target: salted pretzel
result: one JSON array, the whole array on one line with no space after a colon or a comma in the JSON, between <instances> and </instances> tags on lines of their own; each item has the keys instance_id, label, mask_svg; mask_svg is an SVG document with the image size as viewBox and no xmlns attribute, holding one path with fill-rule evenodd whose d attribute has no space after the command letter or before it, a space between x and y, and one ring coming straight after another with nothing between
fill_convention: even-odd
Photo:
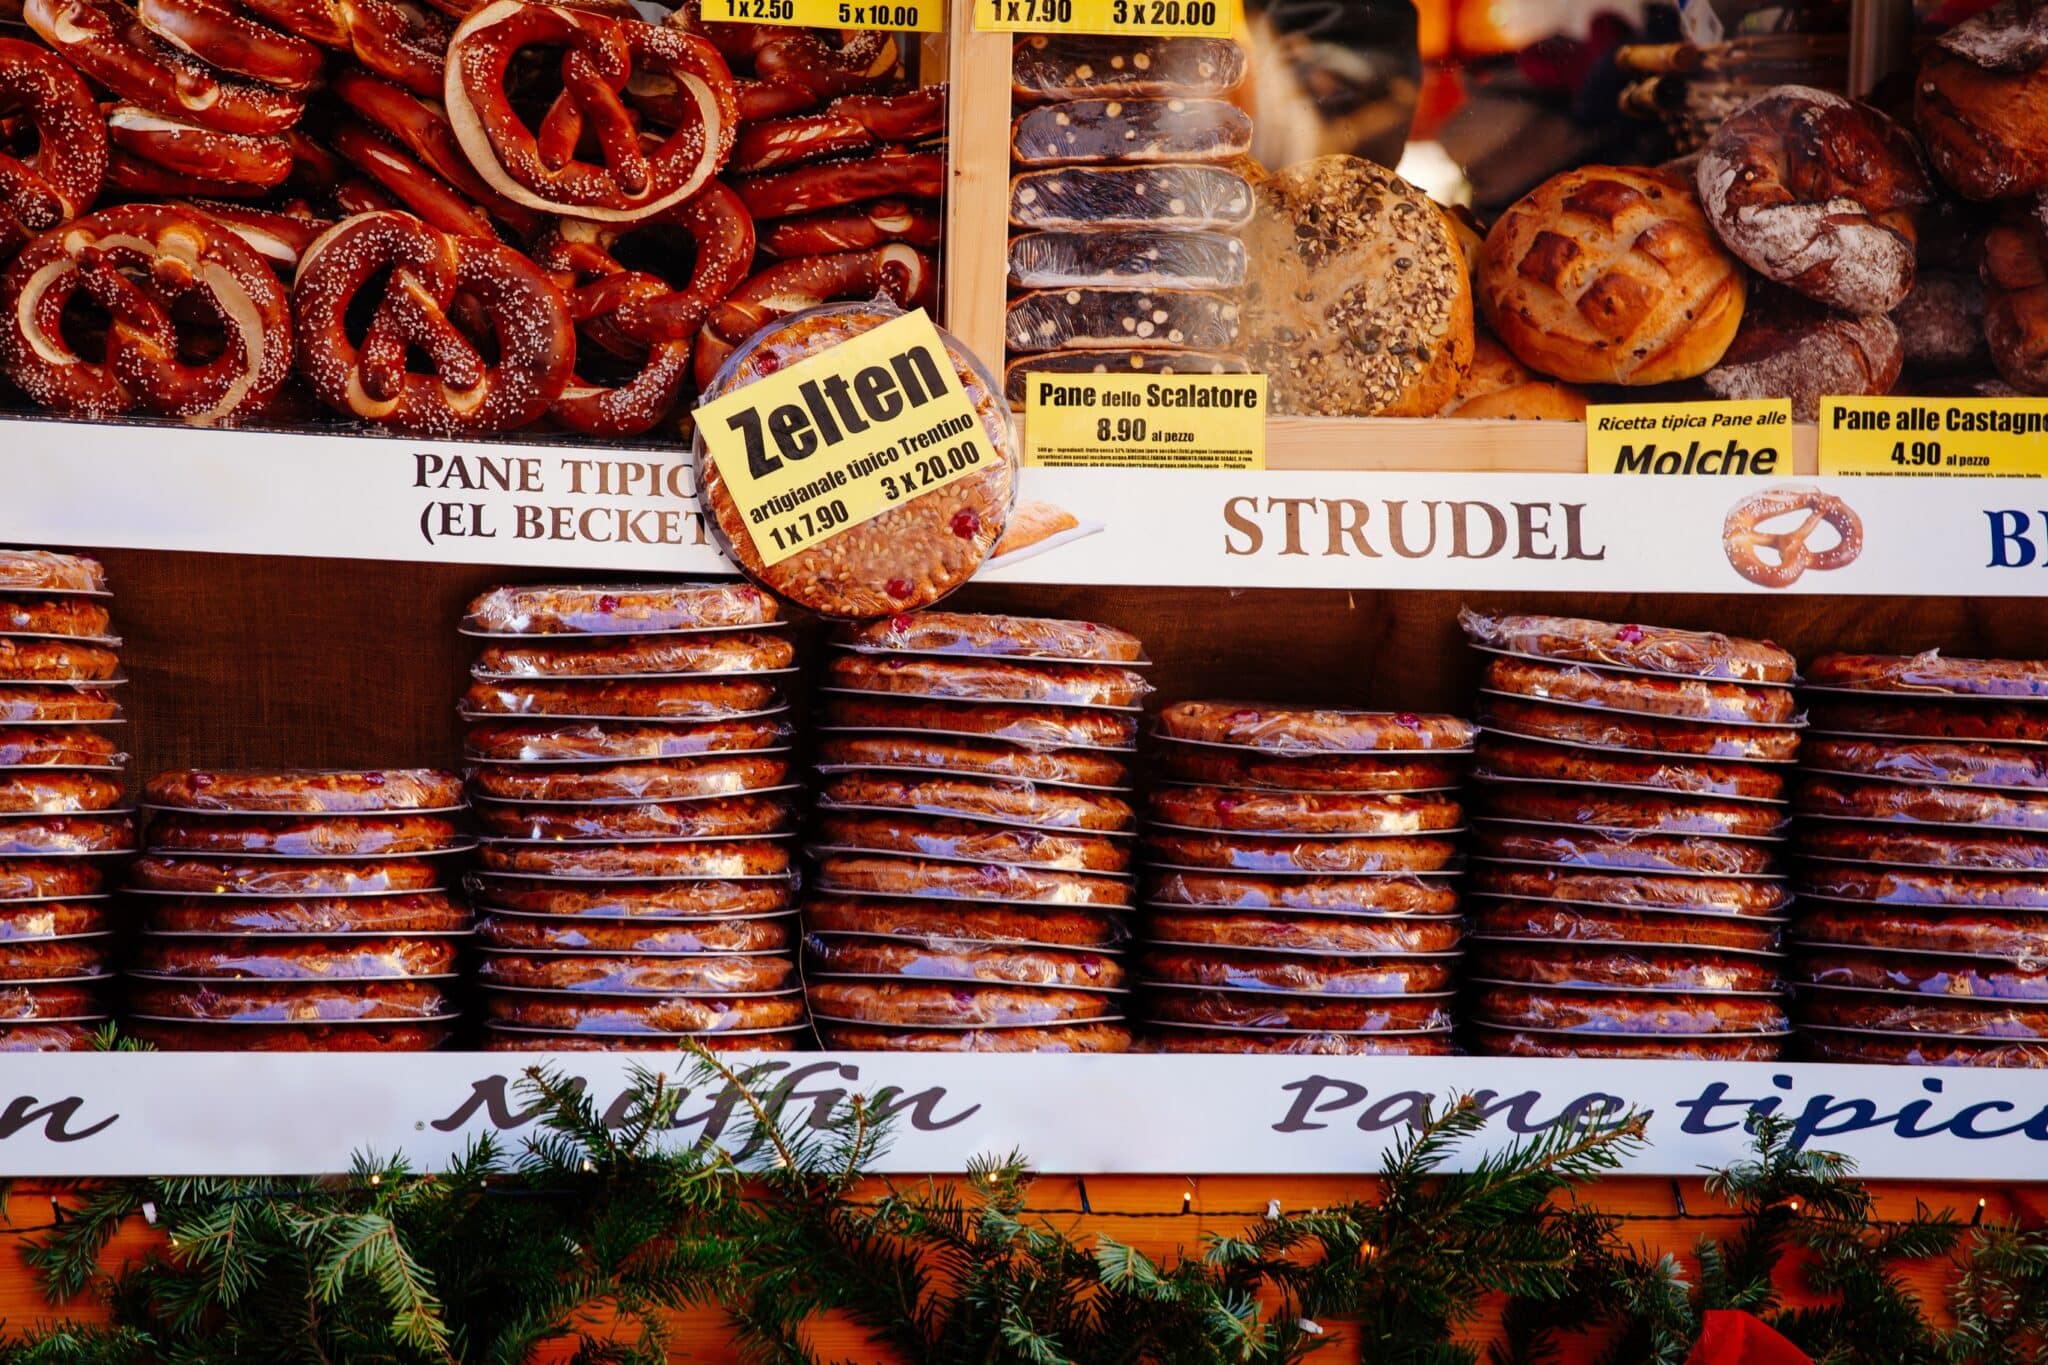
<instances>
[{"instance_id":1,"label":"salted pretzel","mask_svg":"<svg viewBox=\"0 0 2048 1365\"><path fill-rule=\"evenodd\" d=\"M1842 499L1808 487L1785 486L1752 493L1735 504L1724 522L1723 546L1731 566L1747 580L1768 588L1787 588L1809 570L1827 571L1844 567L1856 560L1862 548L1862 524L1859 516ZM1839 543L1823 551L1809 551L1808 542L1823 523L1834 528ZM1804 511L1805 518L1789 530L1768 533L1762 525ZM1759 551L1770 551L1775 560L1765 560Z\"/></svg>"},{"instance_id":2,"label":"salted pretzel","mask_svg":"<svg viewBox=\"0 0 2048 1365\"><path fill-rule=\"evenodd\" d=\"M262 197L271 192L260 185L205 180L176 172L116 147L109 147L106 187L109 195L117 193L128 198L171 201L207 196L250 199Z\"/></svg>"},{"instance_id":3,"label":"salted pretzel","mask_svg":"<svg viewBox=\"0 0 2048 1365\"><path fill-rule=\"evenodd\" d=\"M748 124L739 132L729 169L737 173L758 173L869 149L885 144L919 141L945 132L948 88L941 83L896 96L856 95L840 98L815 113Z\"/></svg>"},{"instance_id":4,"label":"salted pretzel","mask_svg":"<svg viewBox=\"0 0 2048 1365\"><path fill-rule=\"evenodd\" d=\"M756 219L778 219L841 207L864 200L896 196L935 198L943 194L946 172L943 152L915 151L889 145L871 153L804 165L743 179L734 186Z\"/></svg>"},{"instance_id":5,"label":"salted pretzel","mask_svg":"<svg viewBox=\"0 0 2048 1365\"><path fill-rule=\"evenodd\" d=\"M710 42L675 29L572 8L495 0L461 23L450 44L443 95L459 143L481 176L504 196L534 209L603 221L632 221L656 214L697 194L729 155L738 119L731 74ZM560 49L561 90L535 128L529 128L507 89L512 61L528 48ZM656 142L642 139L638 119L621 97L631 77L647 71L673 80L688 97L689 115ZM601 149L602 162L586 161L578 149L589 138Z\"/></svg>"},{"instance_id":6,"label":"salted pretzel","mask_svg":"<svg viewBox=\"0 0 2048 1365\"><path fill-rule=\"evenodd\" d=\"M113 92L121 100L225 132L259 136L280 133L297 123L304 111L304 99L296 92L225 76L153 35L120 0L26 0L22 14L32 29L86 77Z\"/></svg>"},{"instance_id":7,"label":"salted pretzel","mask_svg":"<svg viewBox=\"0 0 2048 1365\"><path fill-rule=\"evenodd\" d=\"M24 248L1 281L9 322L0 335L0 361L12 382L45 407L97 417L141 409L180 418L194 425L214 425L260 410L275 396L290 371L292 332L288 300L276 276L235 233L192 213L157 205L122 205L79 219L38 237ZM109 315L102 358L94 362L77 353L63 331L65 308L77 296L89 298ZM211 316L226 338L211 360L189 360L181 344L182 318L194 310Z\"/></svg>"},{"instance_id":8,"label":"salted pretzel","mask_svg":"<svg viewBox=\"0 0 2048 1365\"><path fill-rule=\"evenodd\" d=\"M362 172L382 194L374 197L337 197L349 213L389 208L409 212L440 232L496 242L499 233L484 210L412 158L356 122L344 122L336 126L330 140L336 151Z\"/></svg>"},{"instance_id":9,"label":"salted pretzel","mask_svg":"<svg viewBox=\"0 0 2048 1365\"><path fill-rule=\"evenodd\" d=\"M282 137L228 133L132 104L115 104L106 110L106 134L112 146L132 158L195 184L217 185L229 193L244 187L264 192L284 182L292 167L292 153Z\"/></svg>"},{"instance_id":10,"label":"salted pretzel","mask_svg":"<svg viewBox=\"0 0 2048 1365\"><path fill-rule=\"evenodd\" d=\"M250 80L288 90L305 90L316 82L325 58L319 46L294 31L283 31L253 18L232 0L138 0L136 11L144 27L165 42L219 70Z\"/></svg>"},{"instance_id":11,"label":"salted pretzel","mask_svg":"<svg viewBox=\"0 0 2048 1365\"><path fill-rule=\"evenodd\" d=\"M650 430L672 411L690 374L692 350L709 311L744 281L755 254L754 224L734 192L715 180L692 199L643 224L602 224L567 219L558 221L535 245L533 258L562 287L582 340L641 368L630 378L614 387L573 375L551 412L573 430L602 435L632 435ZM679 288L657 275L625 269L613 255L619 241L638 227L670 224L693 239L695 250L691 277Z\"/></svg>"},{"instance_id":12,"label":"salted pretzel","mask_svg":"<svg viewBox=\"0 0 2048 1365\"><path fill-rule=\"evenodd\" d=\"M459 230L428 212L425 205L438 205L440 213L452 215L452 200L464 200L521 239L530 238L546 221L541 214L498 193L480 177L465 155L441 104L361 71L337 71L329 85L335 95L368 124L408 155L404 162L387 154L378 160L384 173L349 152L349 161L366 172L420 216L446 231Z\"/></svg>"},{"instance_id":13,"label":"salted pretzel","mask_svg":"<svg viewBox=\"0 0 2048 1365\"><path fill-rule=\"evenodd\" d=\"M0 119L21 119L34 133L34 148L20 156L9 155L0 141L0 258L34 236L88 211L103 186L108 150L103 122L88 86L68 65L47 50L23 41L0 37Z\"/></svg>"},{"instance_id":14,"label":"salted pretzel","mask_svg":"<svg viewBox=\"0 0 2048 1365\"><path fill-rule=\"evenodd\" d=\"M770 255L786 258L865 250L895 242L934 249L942 243L943 216L934 200L880 200L773 222L760 237L760 247Z\"/></svg>"},{"instance_id":15,"label":"salted pretzel","mask_svg":"<svg viewBox=\"0 0 2048 1365\"><path fill-rule=\"evenodd\" d=\"M190 212L230 230L276 271L287 276L294 272L301 257L323 231L332 225L330 221L314 217L302 202L288 206L284 211L258 209L239 204L200 200L183 205Z\"/></svg>"},{"instance_id":16,"label":"salted pretzel","mask_svg":"<svg viewBox=\"0 0 2048 1365\"><path fill-rule=\"evenodd\" d=\"M905 309L931 306L937 298L937 266L931 256L908 246L890 245L873 250L779 262L751 277L711 312L698 338L695 369L699 390L708 389L727 356L755 332L776 320L839 299L871 299L884 294Z\"/></svg>"},{"instance_id":17,"label":"salted pretzel","mask_svg":"<svg viewBox=\"0 0 2048 1365\"><path fill-rule=\"evenodd\" d=\"M322 401L346 413L404 430L439 435L505 431L533 422L558 397L573 367L575 337L562 296L540 270L520 254L497 243L445 233L408 214L375 211L350 217L323 234L302 259L293 290L302 372ZM358 342L350 333L349 314L366 284L388 271L388 278ZM464 299L474 302L463 317L495 334L495 355L488 357L450 317ZM425 354L434 373L409 371L408 355Z\"/></svg>"}]
</instances>

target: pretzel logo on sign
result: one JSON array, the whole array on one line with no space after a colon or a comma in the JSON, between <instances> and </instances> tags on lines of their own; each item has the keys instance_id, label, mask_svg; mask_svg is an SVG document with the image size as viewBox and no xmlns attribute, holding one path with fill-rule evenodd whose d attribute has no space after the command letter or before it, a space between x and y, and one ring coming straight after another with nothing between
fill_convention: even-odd
<instances>
[{"instance_id":1,"label":"pretzel logo on sign","mask_svg":"<svg viewBox=\"0 0 2048 1365\"><path fill-rule=\"evenodd\" d=\"M1749 494L1731 508L1724 523L1723 548L1730 564L1744 578L1765 588L1783 589L1797 582L1808 570L1825 571L1846 567L1859 557L1863 541L1862 519L1842 499L1811 487L1783 486ZM1833 528L1834 544L1816 547L1814 540L1823 525Z\"/></svg>"}]
</instances>

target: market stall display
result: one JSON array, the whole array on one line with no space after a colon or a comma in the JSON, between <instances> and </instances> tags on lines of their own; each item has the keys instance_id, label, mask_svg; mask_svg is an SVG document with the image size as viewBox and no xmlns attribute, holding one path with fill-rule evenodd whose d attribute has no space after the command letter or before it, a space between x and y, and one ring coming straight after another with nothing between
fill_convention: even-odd
<instances>
[{"instance_id":1,"label":"market stall display","mask_svg":"<svg viewBox=\"0 0 2048 1365\"><path fill-rule=\"evenodd\" d=\"M1136 824L1131 766L1141 712L1152 689L1138 638L1097 623L938 611L894 616L836 632L821 675L811 885L804 904L806 982L819 1037L828 1048L970 1051L1125 1051Z\"/></svg>"},{"instance_id":2,"label":"market stall display","mask_svg":"<svg viewBox=\"0 0 2048 1365\"><path fill-rule=\"evenodd\" d=\"M427 768L358 771L190 769L159 774L144 788L145 853L128 868L125 889L138 930L124 968L127 997L123 1029L165 1050L413 1051L441 1046L453 1038L461 1013L462 950L470 932L470 914L452 892L459 856L472 849L460 776Z\"/></svg>"},{"instance_id":3,"label":"market stall display","mask_svg":"<svg viewBox=\"0 0 2048 1365\"><path fill-rule=\"evenodd\" d=\"M1467 610L1460 622L1482 662L1472 864L1469 1016L1479 1051L1524 1056L1576 1055L1759 1058L1778 1055L1787 1034L1780 932L1792 899L1780 853L1786 830L1786 777L1801 741L1794 658L1774 645L1711 633L1556 617L1481 614Z\"/></svg>"},{"instance_id":4,"label":"market stall display","mask_svg":"<svg viewBox=\"0 0 2048 1365\"><path fill-rule=\"evenodd\" d=\"M774 599L750 586L724 583L506 586L472 601L461 629L481 642L460 707L481 844L469 889L479 911L477 979L490 1049L671 1049L687 1037L786 1049L805 1032L793 934L795 797L790 754L795 730L787 700L797 654Z\"/></svg>"},{"instance_id":5,"label":"market stall display","mask_svg":"<svg viewBox=\"0 0 2048 1365\"><path fill-rule=\"evenodd\" d=\"M106 572L93 558L44 551L0 549L0 1052L84 1048L110 1015L115 923L108 897L118 860L135 849L134 810L124 804L126 758L117 739L122 725L120 639L113 631Z\"/></svg>"}]
</instances>

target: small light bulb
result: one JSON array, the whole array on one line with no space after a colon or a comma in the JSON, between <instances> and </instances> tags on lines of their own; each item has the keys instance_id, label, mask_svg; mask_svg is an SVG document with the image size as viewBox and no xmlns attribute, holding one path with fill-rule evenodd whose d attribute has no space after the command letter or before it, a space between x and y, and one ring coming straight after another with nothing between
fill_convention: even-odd
<instances>
[{"instance_id":1,"label":"small light bulb","mask_svg":"<svg viewBox=\"0 0 2048 1365\"><path fill-rule=\"evenodd\" d=\"M369 1184L373 1187L377 1187L381 1185L382 1179L381 1174L373 1173L369 1178Z\"/></svg>"}]
</instances>

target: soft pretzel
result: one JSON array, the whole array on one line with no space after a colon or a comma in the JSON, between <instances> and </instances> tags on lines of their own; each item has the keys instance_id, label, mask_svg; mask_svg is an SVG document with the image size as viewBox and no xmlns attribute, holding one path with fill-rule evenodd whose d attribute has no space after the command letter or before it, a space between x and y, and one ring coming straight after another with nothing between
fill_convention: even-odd
<instances>
[{"instance_id":1,"label":"soft pretzel","mask_svg":"<svg viewBox=\"0 0 2048 1365\"><path fill-rule=\"evenodd\" d=\"M294 92L224 76L152 35L138 17L117 0L27 0L22 13L30 26L80 72L124 100L226 132L254 135L279 134L299 121L304 111L304 99Z\"/></svg>"},{"instance_id":2,"label":"soft pretzel","mask_svg":"<svg viewBox=\"0 0 2048 1365\"><path fill-rule=\"evenodd\" d=\"M278 273L289 276L306 250L332 223L312 216L302 201L288 206L284 211L260 209L245 205L218 201L194 201L181 206L192 214L231 231Z\"/></svg>"},{"instance_id":3,"label":"soft pretzel","mask_svg":"<svg viewBox=\"0 0 2048 1365\"><path fill-rule=\"evenodd\" d=\"M183 200L204 196L244 199L262 198L270 192L260 184L211 181L177 172L116 147L109 147L106 188L110 195L117 193L128 198L161 201Z\"/></svg>"},{"instance_id":4,"label":"soft pretzel","mask_svg":"<svg viewBox=\"0 0 2048 1365\"><path fill-rule=\"evenodd\" d=\"M1785 486L1758 491L1735 503L1724 523L1723 546L1731 566L1747 580L1770 589L1789 587L1809 570L1827 571L1853 564L1862 549L1862 522L1856 512L1839 498L1810 487ZM1835 529L1839 542L1824 550L1809 550L1808 542L1823 523ZM1802 512L1806 514L1797 525L1775 532L1763 530L1763 524ZM1759 552L1769 550L1774 558L1766 560Z\"/></svg>"},{"instance_id":5,"label":"soft pretzel","mask_svg":"<svg viewBox=\"0 0 2048 1365\"><path fill-rule=\"evenodd\" d=\"M937 84L896 96L856 95L840 98L815 113L749 124L740 131L729 167L735 173L757 173L864 150L883 144L915 141L943 134L946 126L947 85Z\"/></svg>"},{"instance_id":6,"label":"soft pretzel","mask_svg":"<svg viewBox=\"0 0 2048 1365\"><path fill-rule=\"evenodd\" d=\"M760 328L789 315L839 299L870 299L885 294L905 310L930 306L937 297L937 269L931 257L909 246L891 245L871 250L779 262L756 274L711 311L697 342L695 369L699 389L707 389L727 356Z\"/></svg>"},{"instance_id":7,"label":"soft pretzel","mask_svg":"<svg viewBox=\"0 0 2048 1365\"><path fill-rule=\"evenodd\" d=\"M317 80L324 58L319 46L297 32L274 27L250 16L231 0L138 0L137 13L144 27L165 42L215 68L239 77L288 90L306 90Z\"/></svg>"},{"instance_id":8,"label":"soft pretzel","mask_svg":"<svg viewBox=\"0 0 2048 1365\"><path fill-rule=\"evenodd\" d=\"M335 151L360 170L374 190L368 194L354 185L336 195L345 211L356 213L388 208L410 213L434 229L455 236L496 242L499 235L487 212L412 157L356 123L346 121L336 126L330 139Z\"/></svg>"},{"instance_id":9,"label":"soft pretzel","mask_svg":"<svg viewBox=\"0 0 2048 1365\"><path fill-rule=\"evenodd\" d=\"M735 186L750 212L760 219L783 218L836 208L865 200L895 196L935 198L943 193L946 175L943 152L911 150L891 145L866 154L812 163L742 179Z\"/></svg>"},{"instance_id":10,"label":"soft pretzel","mask_svg":"<svg viewBox=\"0 0 2048 1365\"><path fill-rule=\"evenodd\" d=\"M210 426L258 411L275 396L289 372L292 349L291 315L284 290L270 269L234 232L193 214L162 206L124 205L76 220L29 243L1 281L11 319L0 335L0 364L15 383L44 406L98 417L140 409ZM110 314L103 357L95 363L77 354L63 334L65 305L82 292ZM179 312L194 306L221 322L228 342L211 360L188 360L180 347Z\"/></svg>"},{"instance_id":11,"label":"soft pretzel","mask_svg":"<svg viewBox=\"0 0 2048 1365\"><path fill-rule=\"evenodd\" d=\"M697 194L730 153L739 118L730 72L710 42L675 29L564 7L495 0L463 21L450 43L443 92L449 115L465 153L485 180L510 199L536 209L605 221L630 221L652 216ZM508 93L509 66L526 48L561 49L562 89L536 127L530 129ZM649 73L672 80L687 97L688 116L659 140L644 138L621 96L630 79ZM602 150L602 162L582 160L578 146L592 138Z\"/></svg>"},{"instance_id":12,"label":"soft pretzel","mask_svg":"<svg viewBox=\"0 0 2048 1365\"><path fill-rule=\"evenodd\" d=\"M670 414L691 374L691 353L708 313L743 281L755 255L754 223L735 193L715 180L696 196L646 223L675 227L692 238L695 248L691 277L679 287L654 274L628 270L615 259L615 247L636 226L561 219L535 244L534 259L562 287L580 337L621 358L641 361L639 372L614 387L573 375L552 410L556 418L575 430L601 435L633 435L648 431Z\"/></svg>"},{"instance_id":13,"label":"soft pretzel","mask_svg":"<svg viewBox=\"0 0 2048 1365\"><path fill-rule=\"evenodd\" d=\"M506 431L534 421L558 397L573 367L574 335L562 297L541 271L519 254L497 244L445 234L408 215L385 212L351 216L322 236L301 262L294 290L303 372L320 399L341 411L406 430L441 434ZM496 356L488 359L449 316L460 295L476 301L479 318L496 334ZM388 268L390 277L359 343L348 332L348 313L366 284ZM427 354L436 369L430 374L409 371L406 358L412 350Z\"/></svg>"},{"instance_id":14,"label":"soft pretzel","mask_svg":"<svg viewBox=\"0 0 2048 1365\"><path fill-rule=\"evenodd\" d=\"M931 249L941 245L944 218L935 200L886 199L775 221L760 237L760 247L773 257L790 258L871 249L894 242Z\"/></svg>"},{"instance_id":15,"label":"soft pretzel","mask_svg":"<svg viewBox=\"0 0 2048 1365\"><path fill-rule=\"evenodd\" d=\"M104 125L87 84L68 65L49 52L30 43L0 37L0 119L23 118L35 131L35 150L19 157L0 152L0 258L9 255L29 238L85 213L99 194L105 178L108 147Z\"/></svg>"},{"instance_id":16,"label":"soft pretzel","mask_svg":"<svg viewBox=\"0 0 2048 1365\"><path fill-rule=\"evenodd\" d=\"M113 147L171 174L203 184L268 190L282 183L291 170L293 153L281 137L228 133L131 104L117 104L106 111L106 134Z\"/></svg>"},{"instance_id":17,"label":"soft pretzel","mask_svg":"<svg viewBox=\"0 0 2048 1365\"><path fill-rule=\"evenodd\" d=\"M449 198L459 197L507 227L521 239L530 238L546 221L539 213L494 191L470 164L440 103L363 72L345 70L335 73L329 88L363 121L390 140L416 163L420 175L445 184L440 192ZM375 178L409 204L413 199L381 176ZM376 175L372 168L350 156L351 162ZM433 194L418 187L418 177L413 177L414 193ZM434 217L416 207L414 211L434 223ZM442 223L435 224L449 231L457 230Z\"/></svg>"}]
</instances>

